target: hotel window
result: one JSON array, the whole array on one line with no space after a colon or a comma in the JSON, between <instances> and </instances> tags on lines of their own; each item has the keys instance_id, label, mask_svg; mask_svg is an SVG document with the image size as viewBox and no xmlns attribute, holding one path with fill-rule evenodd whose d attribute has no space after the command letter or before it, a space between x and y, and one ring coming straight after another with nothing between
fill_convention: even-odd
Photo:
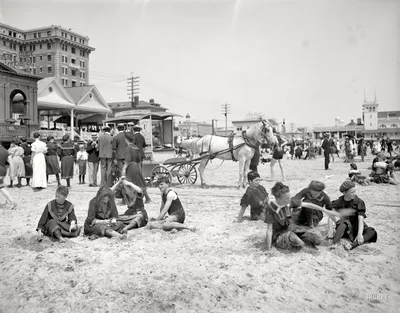
<instances>
[{"instance_id":1,"label":"hotel window","mask_svg":"<svg viewBox=\"0 0 400 313\"><path fill-rule=\"evenodd\" d=\"M72 81L72 85L70 86L75 87L76 85L76 81Z\"/></svg>"},{"instance_id":2,"label":"hotel window","mask_svg":"<svg viewBox=\"0 0 400 313\"><path fill-rule=\"evenodd\" d=\"M86 62L82 61L82 68L85 68L85 63Z\"/></svg>"},{"instance_id":3,"label":"hotel window","mask_svg":"<svg viewBox=\"0 0 400 313\"><path fill-rule=\"evenodd\" d=\"M72 58L71 57L71 62L72 64L76 64L76 59Z\"/></svg>"},{"instance_id":4,"label":"hotel window","mask_svg":"<svg viewBox=\"0 0 400 313\"><path fill-rule=\"evenodd\" d=\"M41 33L38 33L38 38L41 38Z\"/></svg>"},{"instance_id":5,"label":"hotel window","mask_svg":"<svg viewBox=\"0 0 400 313\"><path fill-rule=\"evenodd\" d=\"M71 53L76 54L76 49L73 47L71 47Z\"/></svg>"},{"instance_id":6,"label":"hotel window","mask_svg":"<svg viewBox=\"0 0 400 313\"><path fill-rule=\"evenodd\" d=\"M51 61L51 55L47 55L47 61Z\"/></svg>"},{"instance_id":7,"label":"hotel window","mask_svg":"<svg viewBox=\"0 0 400 313\"><path fill-rule=\"evenodd\" d=\"M62 79L62 84L64 87L65 82L63 78Z\"/></svg>"},{"instance_id":8,"label":"hotel window","mask_svg":"<svg viewBox=\"0 0 400 313\"><path fill-rule=\"evenodd\" d=\"M398 126L396 124L392 124L391 127L392 128L397 128Z\"/></svg>"},{"instance_id":9,"label":"hotel window","mask_svg":"<svg viewBox=\"0 0 400 313\"><path fill-rule=\"evenodd\" d=\"M85 84L81 82L80 85L81 86L85 86Z\"/></svg>"},{"instance_id":10,"label":"hotel window","mask_svg":"<svg viewBox=\"0 0 400 313\"><path fill-rule=\"evenodd\" d=\"M24 46L23 49L23 51L26 51L26 46Z\"/></svg>"},{"instance_id":11,"label":"hotel window","mask_svg":"<svg viewBox=\"0 0 400 313\"><path fill-rule=\"evenodd\" d=\"M34 55L33 59L33 63L36 63L36 57Z\"/></svg>"},{"instance_id":12,"label":"hotel window","mask_svg":"<svg viewBox=\"0 0 400 313\"><path fill-rule=\"evenodd\" d=\"M76 76L76 70L75 69L71 69L71 74L72 76Z\"/></svg>"},{"instance_id":13,"label":"hotel window","mask_svg":"<svg viewBox=\"0 0 400 313\"><path fill-rule=\"evenodd\" d=\"M85 73L83 71L82 76L82 78L85 79Z\"/></svg>"},{"instance_id":14,"label":"hotel window","mask_svg":"<svg viewBox=\"0 0 400 313\"><path fill-rule=\"evenodd\" d=\"M42 49L42 44L39 44L39 48Z\"/></svg>"},{"instance_id":15,"label":"hotel window","mask_svg":"<svg viewBox=\"0 0 400 313\"><path fill-rule=\"evenodd\" d=\"M378 127L382 128L386 128L387 126L384 124L382 124Z\"/></svg>"},{"instance_id":16,"label":"hotel window","mask_svg":"<svg viewBox=\"0 0 400 313\"><path fill-rule=\"evenodd\" d=\"M13 44L13 50L16 50L16 44Z\"/></svg>"},{"instance_id":17,"label":"hotel window","mask_svg":"<svg viewBox=\"0 0 400 313\"><path fill-rule=\"evenodd\" d=\"M37 38L37 33L34 33L34 38Z\"/></svg>"},{"instance_id":18,"label":"hotel window","mask_svg":"<svg viewBox=\"0 0 400 313\"><path fill-rule=\"evenodd\" d=\"M39 60L42 61L43 57L41 56L39 56Z\"/></svg>"},{"instance_id":19,"label":"hotel window","mask_svg":"<svg viewBox=\"0 0 400 313\"><path fill-rule=\"evenodd\" d=\"M68 85L68 81L69 80L65 79L65 84L66 88Z\"/></svg>"},{"instance_id":20,"label":"hotel window","mask_svg":"<svg viewBox=\"0 0 400 313\"><path fill-rule=\"evenodd\" d=\"M6 41L3 41L3 45L6 46Z\"/></svg>"},{"instance_id":21,"label":"hotel window","mask_svg":"<svg viewBox=\"0 0 400 313\"><path fill-rule=\"evenodd\" d=\"M52 72L52 68L53 67L49 66L47 68L47 73L51 74Z\"/></svg>"},{"instance_id":22,"label":"hotel window","mask_svg":"<svg viewBox=\"0 0 400 313\"><path fill-rule=\"evenodd\" d=\"M51 48L51 44L49 43L47 43L47 49L50 50Z\"/></svg>"},{"instance_id":23,"label":"hotel window","mask_svg":"<svg viewBox=\"0 0 400 313\"><path fill-rule=\"evenodd\" d=\"M65 59L65 63L68 63L68 57L66 55Z\"/></svg>"},{"instance_id":24,"label":"hotel window","mask_svg":"<svg viewBox=\"0 0 400 313\"><path fill-rule=\"evenodd\" d=\"M44 72L43 71L42 67L39 68L40 73Z\"/></svg>"},{"instance_id":25,"label":"hotel window","mask_svg":"<svg viewBox=\"0 0 400 313\"><path fill-rule=\"evenodd\" d=\"M47 36L51 36L51 31L47 31Z\"/></svg>"}]
</instances>

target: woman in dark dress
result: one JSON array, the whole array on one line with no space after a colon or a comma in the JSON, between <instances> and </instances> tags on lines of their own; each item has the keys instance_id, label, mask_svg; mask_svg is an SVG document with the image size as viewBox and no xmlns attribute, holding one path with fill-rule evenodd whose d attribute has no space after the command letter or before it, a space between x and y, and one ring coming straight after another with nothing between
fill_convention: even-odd
<instances>
[{"instance_id":1,"label":"woman in dark dress","mask_svg":"<svg viewBox=\"0 0 400 313\"><path fill-rule=\"evenodd\" d=\"M250 171L247 175L249 185L244 195L242 196L240 204L241 208L239 212L238 218L238 222L242 222L244 213L249 204L251 209L250 214L250 220L265 220L265 204L268 199L268 193L264 187L260 183L260 176L257 172Z\"/></svg>"},{"instance_id":2,"label":"woman in dark dress","mask_svg":"<svg viewBox=\"0 0 400 313\"><path fill-rule=\"evenodd\" d=\"M25 172L26 186L29 186L30 180L32 178L33 172L31 161L31 152L32 154L31 146L27 143L27 139L25 137L21 137L23 138L20 138L21 142L20 147L23 148L24 152L23 160L25 167Z\"/></svg>"},{"instance_id":3,"label":"woman in dark dress","mask_svg":"<svg viewBox=\"0 0 400 313\"><path fill-rule=\"evenodd\" d=\"M61 160L61 177L62 179L66 179L67 185L69 188L70 186L70 179L73 178L74 166L75 157L76 151L74 145L69 139L69 135L65 135L62 137L62 141L59 147L59 153Z\"/></svg>"},{"instance_id":4,"label":"woman in dark dress","mask_svg":"<svg viewBox=\"0 0 400 313\"><path fill-rule=\"evenodd\" d=\"M124 164L122 170L122 177L126 177L134 184L142 189L143 194L146 199L146 203L150 203L151 201L146 189L146 183L144 179L142 174L140 165L142 161L142 157L140 153L139 149L134 143L133 145L134 135L130 132L125 132L125 137L127 145L125 149L124 158Z\"/></svg>"},{"instance_id":5,"label":"woman in dark dress","mask_svg":"<svg viewBox=\"0 0 400 313\"><path fill-rule=\"evenodd\" d=\"M271 175L271 179L274 179L274 173L273 169L276 162L278 162L281 171L282 177L282 181L284 181L284 173L283 168L281 164L281 160L283 159L284 151L284 149L283 149L287 142L280 134L276 133L275 134L275 135L277 139L274 145L274 150L272 158L270 165Z\"/></svg>"},{"instance_id":6,"label":"woman in dark dress","mask_svg":"<svg viewBox=\"0 0 400 313\"><path fill-rule=\"evenodd\" d=\"M126 235L125 227L124 223L117 221L118 213L115 201L114 192L110 188L105 185L103 185L98 191L96 196L89 203L88 215L85 221L84 228L84 234L88 236L104 237L105 236L109 238L114 237L125 239Z\"/></svg>"},{"instance_id":7,"label":"woman in dark dress","mask_svg":"<svg viewBox=\"0 0 400 313\"><path fill-rule=\"evenodd\" d=\"M377 234L374 228L368 227L364 220L366 217L366 207L364 201L356 195L355 183L350 181L344 181L338 190L344 195L332 202L332 208L340 212L341 210L350 208L355 210L355 215L340 218L336 223L336 232L333 238L332 244L335 245L339 244L341 237L350 239L351 243L344 245L345 249L350 250L362 244L377 241ZM328 227L330 227L331 219L328 222Z\"/></svg>"},{"instance_id":8,"label":"woman in dark dress","mask_svg":"<svg viewBox=\"0 0 400 313\"><path fill-rule=\"evenodd\" d=\"M122 222L126 225L122 231L127 231L131 229L140 228L146 226L148 221L148 216L146 211L144 207L142 189L126 179L118 181L111 189L116 193L121 193L124 200L127 206L127 209L123 215L119 215L118 220Z\"/></svg>"},{"instance_id":9,"label":"woman in dark dress","mask_svg":"<svg viewBox=\"0 0 400 313\"><path fill-rule=\"evenodd\" d=\"M47 139L47 143L46 164L46 172L47 180L48 182L49 175L55 175L57 180L58 186L62 185L61 184L60 179L60 169L57 152L58 153L59 152L59 148L57 144L54 141L54 137L50 135Z\"/></svg>"}]
</instances>

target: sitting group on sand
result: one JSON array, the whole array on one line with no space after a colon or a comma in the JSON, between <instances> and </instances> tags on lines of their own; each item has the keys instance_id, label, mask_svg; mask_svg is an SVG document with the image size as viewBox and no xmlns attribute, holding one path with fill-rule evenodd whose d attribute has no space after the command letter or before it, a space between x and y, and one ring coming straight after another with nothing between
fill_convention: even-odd
<instances>
[{"instance_id":1,"label":"sitting group on sand","mask_svg":"<svg viewBox=\"0 0 400 313\"><path fill-rule=\"evenodd\" d=\"M180 230L185 229L196 231L195 227L184 225L185 217L185 211L176 192L171 189L169 179L165 177L161 178L156 182L161 192L162 199L159 216L152 221L148 221L148 216L144 206L143 199L144 195L142 189L123 177L115 185L110 188L105 185L98 190L97 194L89 203L88 214L84 224L84 234L93 239L100 237L116 237L122 239L126 238L128 230L147 226L151 229L162 229L167 231L174 229ZM77 219L75 213L73 204L66 199L68 195L69 191L68 187L62 185L57 187L55 198L47 204L37 226L38 240L41 241L44 235L55 238L64 243L66 237L76 237L80 235L82 228L77 226ZM119 215L116 205L115 196L117 192L121 192L127 206L127 210L123 215Z\"/></svg>"},{"instance_id":2,"label":"sitting group on sand","mask_svg":"<svg viewBox=\"0 0 400 313\"><path fill-rule=\"evenodd\" d=\"M241 200L241 207L238 218L239 222L243 220L243 215L247 207L250 206L250 216L252 220L262 220L267 224L266 243L268 251L273 246L283 249L294 248L300 248L307 246L314 248L322 242L317 235L301 226L308 226L312 229L319 224L325 212L329 217L328 222L328 239L332 240L332 249L339 245L341 238L349 239L350 243L343 245L345 249L350 250L365 243L376 242L378 233L372 228L367 226L364 221L366 217L366 209L364 201L356 195L355 183L348 180L342 183L339 190L343 195L333 202L324 191L325 187L323 183L318 181L312 181L307 188L303 189L292 198L289 187L278 181L272 188L271 192L275 199L271 200L265 188L260 185L261 178L259 174L251 171L248 175L249 185ZM333 222L336 226L334 233Z\"/></svg>"}]
</instances>

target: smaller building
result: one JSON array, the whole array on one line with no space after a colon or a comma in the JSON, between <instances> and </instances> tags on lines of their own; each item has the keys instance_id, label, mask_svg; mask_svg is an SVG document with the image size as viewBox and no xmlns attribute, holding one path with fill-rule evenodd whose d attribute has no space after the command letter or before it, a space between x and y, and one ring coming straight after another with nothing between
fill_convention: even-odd
<instances>
[{"instance_id":1,"label":"smaller building","mask_svg":"<svg viewBox=\"0 0 400 313\"><path fill-rule=\"evenodd\" d=\"M179 135L187 138L192 136L193 137L200 137L204 136L208 134L215 134L215 130L213 125L212 123L200 122L192 121L190 116L191 115L187 114L185 120L181 122L177 125L179 131Z\"/></svg>"}]
</instances>

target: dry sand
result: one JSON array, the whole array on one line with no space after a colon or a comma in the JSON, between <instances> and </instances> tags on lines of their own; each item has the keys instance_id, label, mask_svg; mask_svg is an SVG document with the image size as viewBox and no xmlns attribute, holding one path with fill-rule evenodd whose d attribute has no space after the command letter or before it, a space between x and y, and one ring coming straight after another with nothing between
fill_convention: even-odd
<instances>
[{"instance_id":1,"label":"dry sand","mask_svg":"<svg viewBox=\"0 0 400 313\"><path fill-rule=\"evenodd\" d=\"M174 178L174 188L180 196L187 214L186 224L195 224L199 229L196 233L184 231L176 233L144 229L130 231L126 241L103 239L92 241L82 235L63 244L45 238L41 243L36 243L36 225L46 203L54 197L55 185L54 179L46 190L35 193L28 187L8 189L19 203L18 210L10 211L3 204L1 210L0 243L1 247L0 312L218 312L396 312L400 304L399 235L400 187L389 185L358 186L358 194L367 204L367 223L377 229L379 242L362 246L350 252L340 249L331 252L326 245L320 247L317 253L275 251L267 255L260 245L265 238L266 226L263 222L245 221L241 223L234 222L238 213L240 198L244 191L234 187L238 178L238 167L237 163L215 160L206 169L207 181L212 187L206 190L200 188L199 182L191 186L178 185ZM293 194L309 184L311 178L326 182L328 195L333 199L339 197L338 187L347 175L349 165L337 160L330 171L323 170L323 158L313 160L283 160L288 183ZM79 224L83 225L87 212L89 200L94 196L97 189L78 185L75 177L69 199L75 206ZM161 196L156 188L149 188L153 202L146 207L150 217L157 217ZM367 174L371 161L370 156L365 163L357 162L363 174ZM326 233L326 217L315 231L323 237ZM259 166L262 177L269 177L269 164ZM271 180L262 184L269 190L273 184ZM118 206L120 214L126 208ZM280 178L277 164L275 171Z\"/></svg>"}]
</instances>

